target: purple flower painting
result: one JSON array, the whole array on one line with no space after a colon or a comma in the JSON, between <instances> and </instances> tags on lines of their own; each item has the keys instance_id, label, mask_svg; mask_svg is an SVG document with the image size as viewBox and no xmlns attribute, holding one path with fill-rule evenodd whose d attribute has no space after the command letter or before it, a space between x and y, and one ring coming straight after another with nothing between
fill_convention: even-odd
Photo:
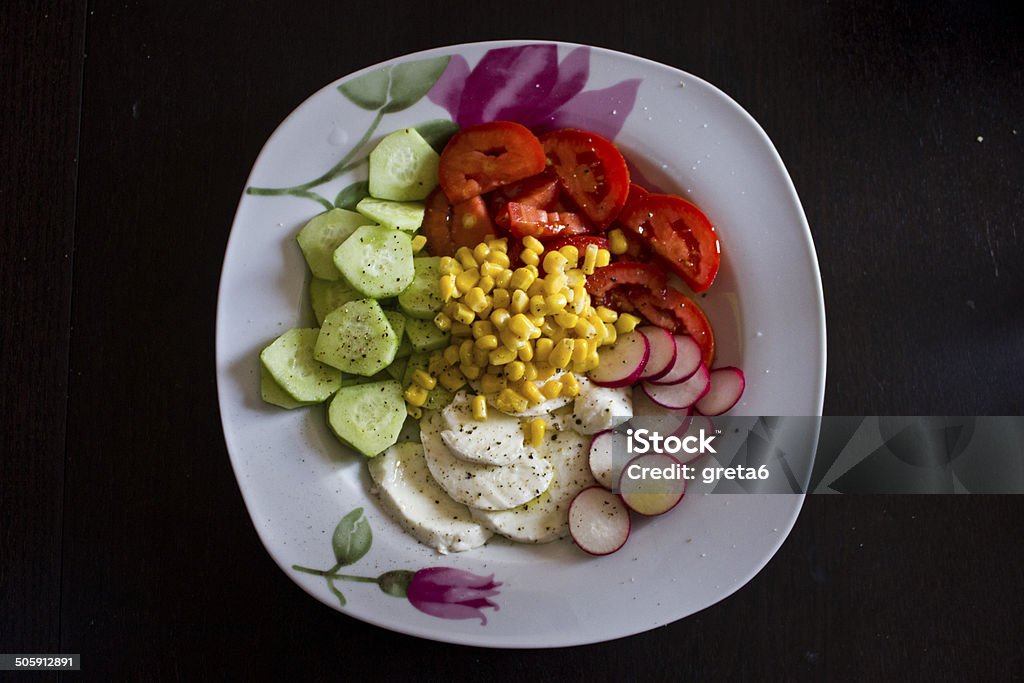
<instances>
[{"instance_id":1,"label":"purple flower painting","mask_svg":"<svg viewBox=\"0 0 1024 683\"><path fill-rule=\"evenodd\" d=\"M407 587L407 598L416 609L433 616L449 619L466 619L479 618L482 626L486 624L486 616L481 610L486 607L497 610L498 606L488 599L500 593L495 589L502 584L493 581L493 575L484 577L462 570L445 567L433 567L417 571Z\"/></svg>"},{"instance_id":2,"label":"purple flower painting","mask_svg":"<svg viewBox=\"0 0 1024 683\"><path fill-rule=\"evenodd\" d=\"M496 120L516 121L538 132L565 127L585 128L611 140L615 138L635 103L640 79L627 79L603 89L586 90L590 68L590 47L576 47L559 63L556 45L534 44L488 50L472 70L461 55L453 55L445 70L426 95L430 100L446 109L456 123L463 127Z\"/></svg>"}]
</instances>

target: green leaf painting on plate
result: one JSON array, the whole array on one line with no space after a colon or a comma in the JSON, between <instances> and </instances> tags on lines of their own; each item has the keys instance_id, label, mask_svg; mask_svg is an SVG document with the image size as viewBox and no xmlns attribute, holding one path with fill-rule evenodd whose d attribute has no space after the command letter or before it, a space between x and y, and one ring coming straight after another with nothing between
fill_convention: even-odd
<instances>
[{"instance_id":1,"label":"green leaf painting on plate","mask_svg":"<svg viewBox=\"0 0 1024 683\"><path fill-rule=\"evenodd\" d=\"M353 564L363 557L369 550L372 544L372 533L369 524L363 515L363 508L356 508L341 519L332 536L332 546L337 562L341 567Z\"/></svg>"},{"instance_id":2,"label":"green leaf painting on plate","mask_svg":"<svg viewBox=\"0 0 1024 683\"><path fill-rule=\"evenodd\" d=\"M448 55L380 67L338 86L338 91L351 102L363 109L375 112L375 116L362 136L341 160L323 174L309 181L288 187L247 187L246 194L261 196L277 196L284 195L307 198L317 202L327 209L338 207L348 208L358 201L359 188L357 183L342 190L333 203L313 189L331 181L367 162L367 152L363 149L376 131L385 115L405 110L421 100L437 81L449 63ZM431 121L416 127L435 149L449 138L458 127L453 122L439 119Z\"/></svg>"}]
</instances>

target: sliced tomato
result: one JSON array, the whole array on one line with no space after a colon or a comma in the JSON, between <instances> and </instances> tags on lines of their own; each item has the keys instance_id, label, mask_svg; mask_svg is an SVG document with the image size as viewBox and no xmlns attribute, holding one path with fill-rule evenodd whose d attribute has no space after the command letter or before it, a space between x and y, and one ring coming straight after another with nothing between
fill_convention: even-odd
<instances>
[{"instance_id":1,"label":"sliced tomato","mask_svg":"<svg viewBox=\"0 0 1024 683\"><path fill-rule=\"evenodd\" d=\"M452 208L446 196L440 188L435 188L427 198L424 218L422 228L430 253L435 256L454 256L455 249L451 235Z\"/></svg>"},{"instance_id":2,"label":"sliced tomato","mask_svg":"<svg viewBox=\"0 0 1024 683\"><path fill-rule=\"evenodd\" d=\"M635 303L637 310L652 323L669 330L676 334L687 334L693 338L701 348L702 360L709 369L712 365L715 353L715 340L712 326L701 308L689 297L675 288L667 287L662 293L649 290L631 292L630 297Z\"/></svg>"},{"instance_id":3,"label":"sliced tomato","mask_svg":"<svg viewBox=\"0 0 1024 683\"><path fill-rule=\"evenodd\" d=\"M491 213L499 223L502 216L508 217L502 212L509 201L515 201L525 205L552 211L554 203L559 196L560 188L558 179L553 172L548 171L525 179L500 188L491 193L487 197ZM508 228L507 223L501 227Z\"/></svg>"},{"instance_id":4,"label":"sliced tomato","mask_svg":"<svg viewBox=\"0 0 1024 683\"><path fill-rule=\"evenodd\" d=\"M581 254L589 244L595 244L599 248L608 249L608 242L607 238L597 235L574 235L566 237L560 237L553 240L547 246L547 248L556 250L568 245L575 246Z\"/></svg>"},{"instance_id":5,"label":"sliced tomato","mask_svg":"<svg viewBox=\"0 0 1024 683\"><path fill-rule=\"evenodd\" d=\"M629 174L625 160L613 144L604 138L595 134L575 129L563 129L544 134L540 138L549 163L558 176L564 190L580 210L599 230L603 230L618 216L626 201L629 190Z\"/></svg>"},{"instance_id":6,"label":"sliced tomato","mask_svg":"<svg viewBox=\"0 0 1024 683\"><path fill-rule=\"evenodd\" d=\"M680 276L690 288L697 292L705 291L713 282L719 269L721 247L717 232L703 212L693 204L675 195L647 194L637 198L619 218L619 222L627 229L640 236L671 270Z\"/></svg>"},{"instance_id":7,"label":"sliced tomato","mask_svg":"<svg viewBox=\"0 0 1024 683\"><path fill-rule=\"evenodd\" d=\"M543 171L546 164L544 150L537 138L530 130L520 124L506 121L500 121L481 124L464 129L454 135L445 147L440 157L438 176L440 186L452 204L456 204L494 189L532 176Z\"/></svg>"},{"instance_id":8,"label":"sliced tomato","mask_svg":"<svg viewBox=\"0 0 1024 683\"><path fill-rule=\"evenodd\" d=\"M505 224L513 235L521 239L529 235L541 240L550 239L559 236L577 235L586 233L590 230L582 217L575 213L561 212L550 212L516 202L509 202L497 218L497 222Z\"/></svg>"},{"instance_id":9,"label":"sliced tomato","mask_svg":"<svg viewBox=\"0 0 1024 683\"><path fill-rule=\"evenodd\" d=\"M587 278L586 288L591 295L601 301L613 290L622 286L637 285L654 292L658 292L664 289L666 285L666 276L662 269L651 263L647 263L628 261L618 261L607 266L595 269L594 273Z\"/></svg>"}]
</instances>

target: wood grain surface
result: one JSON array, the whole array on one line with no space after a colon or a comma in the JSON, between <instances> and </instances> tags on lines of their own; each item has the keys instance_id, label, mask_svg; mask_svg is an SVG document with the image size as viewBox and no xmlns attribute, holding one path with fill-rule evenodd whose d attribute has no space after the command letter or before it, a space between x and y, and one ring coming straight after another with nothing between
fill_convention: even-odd
<instances>
[{"instance_id":1,"label":"wood grain surface","mask_svg":"<svg viewBox=\"0 0 1024 683\"><path fill-rule=\"evenodd\" d=\"M407 52L454 43L503 38L562 39L630 52L689 71L728 92L763 125L789 169L811 226L822 274L828 329L827 415L1019 415L1024 413L1024 58L1021 21L1012 3L690 2L622 3L597 10L593 2L452 3L102 2L29 3L16 0L0 6L0 372L0 652L81 652L84 680L311 679L449 680L928 679L1020 680L1024 678L1022 544L1024 501L1020 496L809 496L795 530L775 558L751 583L713 608L654 631L606 644L547 651L492 651L416 640L351 620L309 598L278 570L262 547L243 506L221 435L214 374L214 318L221 260L238 197L261 146L280 121L312 92L346 73Z\"/></svg>"}]
</instances>

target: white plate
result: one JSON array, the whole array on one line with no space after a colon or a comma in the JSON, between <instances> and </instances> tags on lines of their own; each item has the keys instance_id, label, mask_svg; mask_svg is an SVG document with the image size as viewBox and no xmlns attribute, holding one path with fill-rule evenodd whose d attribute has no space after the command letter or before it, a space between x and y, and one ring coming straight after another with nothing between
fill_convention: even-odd
<instances>
[{"instance_id":1,"label":"white plate","mask_svg":"<svg viewBox=\"0 0 1024 683\"><path fill-rule=\"evenodd\" d=\"M442 557L408 537L370 497L363 459L344 449L328 430L322 406L288 412L263 403L259 395L258 352L288 327L315 325L307 301L306 269L293 235L321 207L307 197L242 195L225 256L218 302L217 345L218 388L225 438L239 485L258 534L276 563L309 594L346 614L395 631L443 641L491 647L554 647L596 642L633 634L680 619L725 598L752 578L776 552L793 525L803 500L801 495L688 495L672 513L636 524L625 549L605 558L589 558L567 541L543 546L517 546L494 541L475 551ZM395 59L335 81L306 100L280 125L260 153L246 187L290 187L318 177L338 163L371 125L376 112L353 104L337 87L370 72L416 61L418 67L392 70L393 96L415 99L418 88L409 78L432 79L431 66L447 69L431 95L381 117L380 125L355 156L362 157L386 132L452 115L432 99L444 102L464 120L515 115L609 133L625 154L649 181L694 200L720 230L725 254L717 281L702 303L716 329L719 365L738 365L747 372L747 391L734 413L750 415L821 415L824 388L825 328L821 283L810 232L794 187L774 147L759 125L727 95L691 74L630 55L569 44L510 41L444 47ZM386 571L448 566L500 581L491 601L501 609L483 609L488 621L434 617L368 583L337 581L348 602L343 608L322 577L294 571L292 564L325 569L335 564L330 538L341 517L361 506L374 535L368 554L343 571L372 578ZM489 54L490 75L475 71L459 101L438 94ZM328 199L366 174L365 165L311 189ZM532 101L528 89L532 84L541 99L583 90L559 109ZM812 452L818 433L811 429L801 438ZM557 75L550 69L555 52L561 62ZM534 68L536 79L522 78Z\"/></svg>"}]
</instances>

